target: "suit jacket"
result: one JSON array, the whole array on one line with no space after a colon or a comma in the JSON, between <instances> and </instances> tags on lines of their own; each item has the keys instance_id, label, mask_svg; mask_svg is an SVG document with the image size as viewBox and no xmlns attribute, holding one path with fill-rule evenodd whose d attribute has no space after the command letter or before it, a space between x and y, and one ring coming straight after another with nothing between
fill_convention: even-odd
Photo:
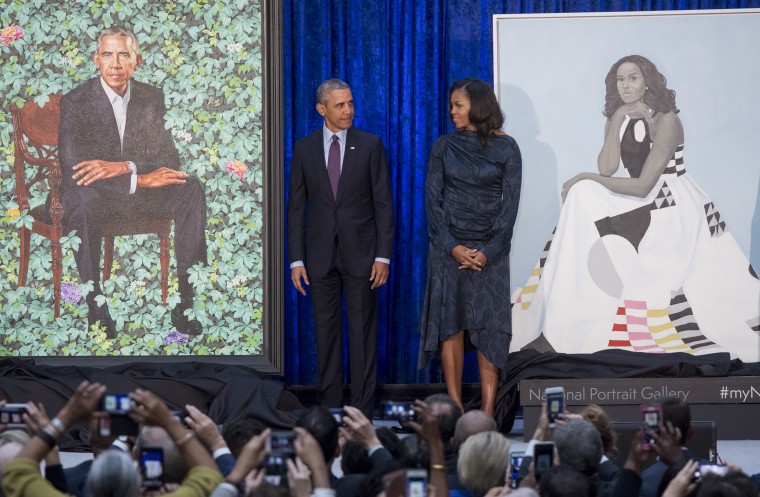
<instances>
[{"instance_id":1,"label":"suit jacket","mask_svg":"<svg viewBox=\"0 0 760 497\"><path fill-rule=\"evenodd\" d=\"M85 82L62 97L61 102L61 119L59 127L59 154L63 171L63 188L73 188L77 185L72 179L74 165L84 160L131 161L136 164L137 174L145 174L164 166L179 170L181 162L170 133L165 127L164 117L165 111L163 92L159 88L132 80L130 82L130 99L127 112L122 149L115 117L110 103L98 76ZM92 187L129 194L131 174L124 175L95 182Z\"/></svg>"},{"instance_id":2,"label":"suit jacket","mask_svg":"<svg viewBox=\"0 0 760 497\"><path fill-rule=\"evenodd\" d=\"M334 200L326 167L322 128L295 143L291 168L288 213L289 262L303 260L311 277L323 277L331 267L336 236L350 273L355 276L369 275L375 257L391 259L394 231L392 192L389 170L383 145L379 137L352 127L347 132L345 151L337 195Z\"/></svg>"}]
</instances>

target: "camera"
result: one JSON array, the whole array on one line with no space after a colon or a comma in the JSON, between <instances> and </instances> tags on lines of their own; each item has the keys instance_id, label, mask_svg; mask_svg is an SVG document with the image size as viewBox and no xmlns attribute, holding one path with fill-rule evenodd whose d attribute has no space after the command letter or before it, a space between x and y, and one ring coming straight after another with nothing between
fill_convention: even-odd
<instances>
[{"instance_id":1,"label":"camera","mask_svg":"<svg viewBox=\"0 0 760 497\"><path fill-rule=\"evenodd\" d=\"M164 478L164 468L163 449L158 447L146 447L141 450L139 460L140 470L143 480L143 486L148 489L156 490L161 488Z\"/></svg>"},{"instance_id":2,"label":"camera","mask_svg":"<svg viewBox=\"0 0 760 497\"><path fill-rule=\"evenodd\" d=\"M411 497L427 497L427 486L428 474L426 469L408 469L406 472L406 479L405 483L406 491L406 496Z\"/></svg>"},{"instance_id":3,"label":"camera","mask_svg":"<svg viewBox=\"0 0 760 497\"><path fill-rule=\"evenodd\" d=\"M556 419L564 419L565 393L564 388L560 386L561 387L551 387L545 389L545 395L547 406L547 414L549 421L549 427L552 428L556 427Z\"/></svg>"},{"instance_id":4,"label":"camera","mask_svg":"<svg viewBox=\"0 0 760 497\"><path fill-rule=\"evenodd\" d=\"M329 410L331 414L338 424L338 426L343 427L347 426L347 424L343 421L343 417L346 416L346 412L341 408L330 408Z\"/></svg>"},{"instance_id":5,"label":"camera","mask_svg":"<svg viewBox=\"0 0 760 497\"><path fill-rule=\"evenodd\" d=\"M22 417L27 411L27 404L21 403L10 404L6 404L0 408L0 425L5 425L9 429L26 429L26 425Z\"/></svg>"},{"instance_id":6,"label":"camera","mask_svg":"<svg viewBox=\"0 0 760 497\"><path fill-rule=\"evenodd\" d=\"M643 437L641 446L643 451L647 451L651 450L651 447L656 441L653 435L659 435L659 427L662 421L662 407L659 405L642 405L640 407L642 419L642 428L644 436Z\"/></svg>"},{"instance_id":7,"label":"camera","mask_svg":"<svg viewBox=\"0 0 760 497\"><path fill-rule=\"evenodd\" d=\"M510 460L510 488L517 489L522 479L523 475L520 474L520 471L525 454L524 452L513 452L509 454Z\"/></svg>"},{"instance_id":8,"label":"camera","mask_svg":"<svg viewBox=\"0 0 760 497\"><path fill-rule=\"evenodd\" d=\"M137 423L129 417L129 412L132 405L132 402L128 395L123 393L107 393L102 397L100 409L109 415L99 419L99 435L103 437L122 436L137 436L139 427Z\"/></svg>"},{"instance_id":9,"label":"camera","mask_svg":"<svg viewBox=\"0 0 760 497\"><path fill-rule=\"evenodd\" d=\"M537 483L544 474L550 470L553 465L554 457L554 443L550 442L544 442L534 444L534 451L533 456L535 476Z\"/></svg>"},{"instance_id":10,"label":"camera","mask_svg":"<svg viewBox=\"0 0 760 497\"><path fill-rule=\"evenodd\" d=\"M402 402L388 401L384 403L383 412L383 420L394 420L400 423L411 421L416 421L416 414L414 410L414 406L412 402Z\"/></svg>"}]
</instances>

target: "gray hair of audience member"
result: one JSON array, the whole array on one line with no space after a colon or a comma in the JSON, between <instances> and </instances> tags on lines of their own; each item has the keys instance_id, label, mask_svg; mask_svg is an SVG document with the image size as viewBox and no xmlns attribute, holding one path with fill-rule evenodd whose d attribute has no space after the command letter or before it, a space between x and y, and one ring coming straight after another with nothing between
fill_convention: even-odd
<instances>
[{"instance_id":1,"label":"gray hair of audience member","mask_svg":"<svg viewBox=\"0 0 760 497\"><path fill-rule=\"evenodd\" d=\"M501 433L494 431L489 431L470 436L460 447L457 468L459 479L463 486L474 496L482 496L492 488L504 485L509 458L509 442Z\"/></svg>"},{"instance_id":2,"label":"gray hair of audience member","mask_svg":"<svg viewBox=\"0 0 760 497\"><path fill-rule=\"evenodd\" d=\"M442 440L445 445L450 444L454 436L456 424L463 414L461 409L457 403L447 394L440 393L431 395L425 398L423 401L429 405L433 414L437 417L439 432Z\"/></svg>"},{"instance_id":3,"label":"gray hair of audience member","mask_svg":"<svg viewBox=\"0 0 760 497\"><path fill-rule=\"evenodd\" d=\"M145 426L140 430L134 449L136 458L138 457L142 449L156 447L163 449L163 457L164 481L167 483L181 483L187 475L189 469L181 453L169 434L162 427L149 426Z\"/></svg>"},{"instance_id":4,"label":"gray hair of audience member","mask_svg":"<svg viewBox=\"0 0 760 497\"><path fill-rule=\"evenodd\" d=\"M10 430L0 433L0 446L2 446L10 443L14 443L19 444L23 446L30 440L30 436L25 431L19 430Z\"/></svg>"},{"instance_id":5,"label":"gray hair of audience member","mask_svg":"<svg viewBox=\"0 0 760 497\"><path fill-rule=\"evenodd\" d=\"M452 441L452 447L456 452L466 440L473 435L489 431L497 431L497 425L494 419L480 410L471 410L460 417L456 424Z\"/></svg>"},{"instance_id":6,"label":"gray hair of audience member","mask_svg":"<svg viewBox=\"0 0 760 497\"><path fill-rule=\"evenodd\" d=\"M316 95L317 103L326 104L328 95L333 91L338 90L343 90L347 89L350 90L350 86L345 82L339 79L331 78L333 79L328 79L321 83L317 90Z\"/></svg>"},{"instance_id":7,"label":"gray hair of audience member","mask_svg":"<svg viewBox=\"0 0 760 497\"><path fill-rule=\"evenodd\" d=\"M86 483L86 494L90 497L140 497L141 478L132 460L127 453L117 450L107 450L93 461Z\"/></svg>"},{"instance_id":8,"label":"gray hair of audience member","mask_svg":"<svg viewBox=\"0 0 760 497\"><path fill-rule=\"evenodd\" d=\"M573 419L557 427L554 433L553 438L561 464L568 465L586 476L591 476L597 473L599 464L604 451L601 436L594 425L589 421L581 419Z\"/></svg>"}]
</instances>

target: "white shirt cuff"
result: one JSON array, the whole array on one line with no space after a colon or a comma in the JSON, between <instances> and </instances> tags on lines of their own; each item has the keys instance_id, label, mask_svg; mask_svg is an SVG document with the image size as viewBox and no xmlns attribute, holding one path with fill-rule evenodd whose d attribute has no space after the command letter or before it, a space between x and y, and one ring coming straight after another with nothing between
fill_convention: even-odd
<instances>
[{"instance_id":1,"label":"white shirt cuff","mask_svg":"<svg viewBox=\"0 0 760 497\"><path fill-rule=\"evenodd\" d=\"M368 454L370 457L378 450L384 447L382 446L384 445L380 444L372 447L368 450Z\"/></svg>"},{"instance_id":2,"label":"white shirt cuff","mask_svg":"<svg viewBox=\"0 0 760 497\"><path fill-rule=\"evenodd\" d=\"M315 488L312 493L312 497L334 497L336 496L336 492L334 489L330 488Z\"/></svg>"},{"instance_id":3,"label":"white shirt cuff","mask_svg":"<svg viewBox=\"0 0 760 497\"><path fill-rule=\"evenodd\" d=\"M290 264L290 268L292 269L296 267L302 267L304 266L304 262L301 260L297 261L295 261Z\"/></svg>"},{"instance_id":4,"label":"white shirt cuff","mask_svg":"<svg viewBox=\"0 0 760 497\"><path fill-rule=\"evenodd\" d=\"M377 262L381 262L386 264L389 265L390 263L390 259L383 258L377 257L374 260Z\"/></svg>"},{"instance_id":5,"label":"white shirt cuff","mask_svg":"<svg viewBox=\"0 0 760 497\"><path fill-rule=\"evenodd\" d=\"M127 165L131 172L130 193L131 194L135 193L137 186L137 169L135 164L131 161L127 161Z\"/></svg>"},{"instance_id":6,"label":"white shirt cuff","mask_svg":"<svg viewBox=\"0 0 760 497\"><path fill-rule=\"evenodd\" d=\"M214 459L216 459L221 456L227 454L231 454L231 450L227 447L223 447L218 449L213 452L212 457Z\"/></svg>"}]
</instances>

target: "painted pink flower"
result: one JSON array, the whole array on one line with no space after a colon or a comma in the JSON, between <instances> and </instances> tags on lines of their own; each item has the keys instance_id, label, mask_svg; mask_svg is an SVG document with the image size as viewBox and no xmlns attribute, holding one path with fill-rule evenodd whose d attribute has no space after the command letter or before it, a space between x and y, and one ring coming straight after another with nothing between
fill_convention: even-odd
<instances>
[{"instance_id":1,"label":"painted pink flower","mask_svg":"<svg viewBox=\"0 0 760 497\"><path fill-rule=\"evenodd\" d=\"M242 182L244 173L248 171L248 168L245 163L236 160L234 161L230 161L226 163L226 172L229 174L233 174L237 176Z\"/></svg>"},{"instance_id":2,"label":"painted pink flower","mask_svg":"<svg viewBox=\"0 0 760 497\"><path fill-rule=\"evenodd\" d=\"M22 28L15 26L10 26L0 30L0 41L4 46L8 46L12 44L15 40L21 39L24 35L24 31Z\"/></svg>"}]
</instances>

